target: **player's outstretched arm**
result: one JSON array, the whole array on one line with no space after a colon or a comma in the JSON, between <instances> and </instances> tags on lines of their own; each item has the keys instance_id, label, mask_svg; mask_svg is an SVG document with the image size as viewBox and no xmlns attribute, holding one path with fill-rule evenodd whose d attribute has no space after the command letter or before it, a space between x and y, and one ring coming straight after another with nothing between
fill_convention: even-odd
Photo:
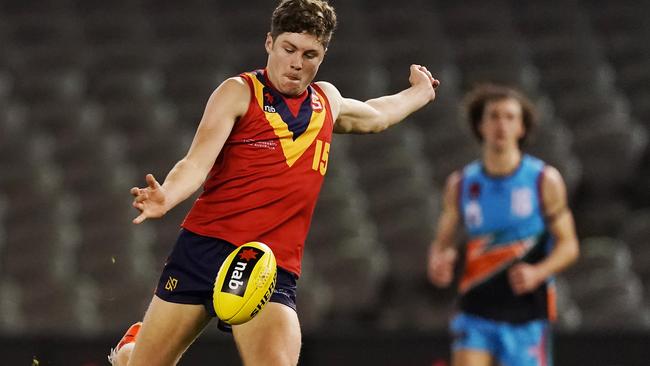
<instances>
[{"instance_id":1,"label":"player's outstretched arm","mask_svg":"<svg viewBox=\"0 0 650 366\"><path fill-rule=\"evenodd\" d=\"M455 171L447 180L444 196L443 210L437 224L436 236L430 247L428 255L427 271L430 282L439 287L446 287L450 285L453 279L455 263L457 258L456 241L455 237L460 220L458 205L458 187L460 179L460 174Z\"/></svg>"},{"instance_id":2,"label":"player's outstretched arm","mask_svg":"<svg viewBox=\"0 0 650 366\"><path fill-rule=\"evenodd\" d=\"M542 183L542 195L546 218L551 233L555 241L553 249L544 260L536 264L518 263L509 270L509 279L514 292L518 294L524 294L534 290L550 276L560 272L576 261L579 255L579 246L572 214L568 206L565 184L559 172L554 167L545 167Z\"/></svg>"},{"instance_id":3,"label":"player's outstretched arm","mask_svg":"<svg viewBox=\"0 0 650 366\"><path fill-rule=\"evenodd\" d=\"M331 104L336 122L334 132L339 133L374 133L379 132L401 121L409 115L424 106L435 98L435 89L440 84L423 65L411 65L409 81L412 86L396 94L381 97L363 102L353 99L342 97L339 91L332 84L325 82L318 83L325 91Z\"/></svg>"},{"instance_id":4,"label":"player's outstretched arm","mask_svg":"<svg viewBox=\"0 0 650 366\"><path fill-rule=\"evenodd\" d=\"M133 187L130 192L134 197L133 206L140 211L139 217L134 218L133 223L138 224L149 218L157 218L162 216L171 209L194 193L205 180L224 144L230 134L236 120L247 111L250 93L245 81L237 77L225 81L213 92L208 101L203 116L195 134L191 147L185 157L178 161L168 174L163 184L159 184L151 174L146 175L147 187L143 188Z\"/></svg>"}]
</instances>

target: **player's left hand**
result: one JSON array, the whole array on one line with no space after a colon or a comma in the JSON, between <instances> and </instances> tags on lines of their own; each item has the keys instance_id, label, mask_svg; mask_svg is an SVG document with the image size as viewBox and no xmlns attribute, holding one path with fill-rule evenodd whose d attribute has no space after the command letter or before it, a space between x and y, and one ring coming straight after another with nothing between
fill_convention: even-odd
<instances>
[{"instance_id":1,"label":"player's left hand","mask_svg":"<svg viewBox=\"0 0 650 366\"><path fill-rule=\"evenodd\" d=\"M516 295L522 295L533 291L545 280L543 278L535 266L527 263L518 263L512 266L508 272L508 276L511 287L513 291Z\"/></svg>"},{"instance_id":2,"label":"player's left hand","mask_svg":"<svg viewBox=\"0 0 650 366\"><path fill-rule=\"evenodd\" d=\"M410 72L409 81L411 85L415 87L420 86L426 87L430 89L431 93L431 100L435 99L435 89L440 85L440 81L434 78L431 73L426 67L421 65L414 64L410 66Z\"/></svg>"}]
</instances>

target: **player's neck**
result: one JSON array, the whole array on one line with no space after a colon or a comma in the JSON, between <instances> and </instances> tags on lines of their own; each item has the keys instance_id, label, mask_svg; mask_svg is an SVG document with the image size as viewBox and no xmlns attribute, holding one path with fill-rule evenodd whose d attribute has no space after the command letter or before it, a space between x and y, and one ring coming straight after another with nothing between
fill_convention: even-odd
<instances>
[{"instance_id":1,"label":"player's neck","mask_svg":"<svg viewBox=\"0 0 650 366\"><path fill-rule=\"evenodd\" d=\"M511 174L519 167L522 157L522 152L518 149L510 149L499 151L500 150L485 149L483 153L483 162L484 168L489 175L496 176L506 176Z\"/></svg>"}]
</instances>

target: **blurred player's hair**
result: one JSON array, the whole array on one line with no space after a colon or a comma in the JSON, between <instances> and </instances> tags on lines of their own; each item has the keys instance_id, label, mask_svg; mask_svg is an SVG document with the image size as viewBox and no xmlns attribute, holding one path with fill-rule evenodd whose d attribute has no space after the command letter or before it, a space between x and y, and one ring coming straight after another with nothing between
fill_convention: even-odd
<instances>
[{"instance_id":1,"label":"blurred player's hair","mask_svg":"<svg viewBox=\"0 0 650 366\"><path fill-rule=\"evenodd\" d=\"M533 103L521 92L517 89L501 85L493 84L482 84L477 86L468 93L464 100L464 110L472 131L476 138L482 143L483 137L480 132L479 128L483 115L485 107L489 102L511 99L518 101L522 109L522 117L525 130L524 135L519 139L518 143L520 147L524 146L528 140L537 123L537 111Z\"/></svg>"},{"instance_id":2,"label":"blurred player's hair","mask_svg":"<svg viewBox=\"0 0 650 366\"><path fill-rule=\"evenodd\" d=\"M285 32L294 33L305 33L313 35L327 48L337 24L336 14L333 7L324 0L282 0L273 13L271 21L271 37L275 40L278 35Z\"/></svg>"}]
</instances>

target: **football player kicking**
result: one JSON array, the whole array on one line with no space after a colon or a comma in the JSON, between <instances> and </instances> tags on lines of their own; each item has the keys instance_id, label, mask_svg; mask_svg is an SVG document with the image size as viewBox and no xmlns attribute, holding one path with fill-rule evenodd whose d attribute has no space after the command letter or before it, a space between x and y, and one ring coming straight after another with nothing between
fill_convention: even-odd
<instances>
[{"instance_id":1,"label":"football player kicking","mask_svg":"<svg viewBox=\"0 0 650 366\"><path fill-rule=\"evenodd\" d=\"M134 220L137 225L150 218L159 218L202 186L203 191L184 221L181 232L164 268L155 294L140 327L137 323L113 352L111 358L114 365L145 366L174 365L215 314L212 302L214 280L221 263L236 247L250 241L262 241L274 251L278 266L276 290L262 312L251 321L231 327L235 341L244 365L297 365L301 345L301 334L296 308L296 281L300 275L303 247L319 192L328 164L332 133L376 133L388 128L434 100L439 83L424 66L410 65L410 87L398 93L363 102L343 97L335 86L327 82L312 82L326 53L336 22L335 10L324 0L284 0L275 8L265 44L268 57L265 69L244 73L223 82L210 97L188 153L170 171L162 185L150 174L146 176L147 187L132 189L134 207L141 212Z\"/></svg>"}]
</instances>

